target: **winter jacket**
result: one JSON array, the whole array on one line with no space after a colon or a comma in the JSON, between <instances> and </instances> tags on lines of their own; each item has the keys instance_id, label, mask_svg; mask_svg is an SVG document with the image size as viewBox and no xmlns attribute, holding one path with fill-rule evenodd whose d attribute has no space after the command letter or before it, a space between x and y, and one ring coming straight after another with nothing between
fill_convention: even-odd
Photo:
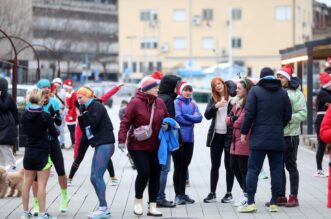
<instances>
[{"instance_id":1,"label":"winter jacket","mask_svg":"<svg viewBox=\"0 0 331 219\"><path fill-rule=\"evenodd\" d=\"M288 88L286 89L291 103L292 111L292 115L291 119L287 125L284 129L284 136L296 136L300 135L301 131L300 124L306 119L307 115L307 110L305 97L302 92L301 92L299 87L300 83L298 78L296 77L292 77Z\"/></svg>"},{"instance_id":2,"label":"winter jacket","mask_svg":"<svg viewBox=\"0 0 331 219\"><path fill-rule=\"evenodd\" d=\"M164 119L163 120L162 124L168 124L168 130L163 130L161 127L158 137L160 144L158 151L159 164L164 165L167 163L168 155L169 153L178 149L179 149L178 134L179 128L180 128L177 122L173 119L169 117L168 117Z\"/></svg>"},{"instance_id":3,"label":"winter jacket","mask_svg":"<svg viewBox=\"0 0 331 219\"><path fill-rule=\"evenodd\" d=\"M202 120L202 116L199 110L197 105L192 101L192 98L186 98L182 96L178 96L174 101L176 114L175 117L176 120L180 126L180 130L183 140L183 142L193 143L194 141L194 124L196 123L200 123Z\"/></svg>"},{"instance_id":4,"label":"winter jacket","mask_svg":"<svg viewBox=\"0 0 331 219\"><path fill-rule=\"evenodd\" d=\"M160 130L163 118L168 117L169 115L163 100L152 95L137 91L135 95L128 104L120 124L120 129L118 135L118 142L123 144L127 141L127 146L129 150L158 151L159 145L158 134ZM141 126L145 125L149 125L152 107L153 103L155 103L154 114L152 124L152 135L149 139L140 142L136 140L133 134L133 130ZM128 133L128 139L126 138Z\"/></svg>"},{"instance_id":5,"label":"winter jacket","mask_svg":"<svg viewBox=\"0 0 331 219\"><path fill-rule=\"evenodd\" d=\"M80 115L78 119L80 128L85 136L88 138L89 143L92 147L96 147L100 145L107 144L111 144L115 143L115 139L113 131L113 126L106 109L104 105L97 101L93 100L87 107L85 112L81 115Z\"/></svg>"},{"instance_id":6,"label":"winter jacket","mask_svg":"<svg viewBox=\"0 0 331 219\"><path fill-rule=\"evenodd\" d=\"M17 131L16 126L18 123L18 110L16 105L12 97L8 92L7 94L8 88L8 83L5 79L1 78L0 79L0 89L1 93L0 100L0 145L14 145L16 141L17 135Z\"/></svg>"},{"instance_id":7,"label":"winter jacket","mask_svg":"<svg viewBox=\"0 0 331 219\"><path fill-rule=\"evenodd\" d=\"M315 123L317 126L321 124L325 113L328 107L328 104L331 104L331 91L326 90L325 88L321 88L317 96L316 101L316 105L317 115L315 121Z\"/></svg>"},{"instance_id":8,"label":"winter jacket","mask_svg":"<svg viewBox=\"0 0 331 219\"><path fill-rule=\"evenodd\" d=\"M217 112L218 109L215 106L216 102L214 100L212 96L211 96L209 100L205 111L204 116L207 120L212 120L208 131L207 138L206 146L209 147L210 147L215 134L215 123ZM232 139L232 126L228 125L227 127L227 131L225 143L225 149L229 151ZM227 110L227 113L229 113L232 109L234 103L234 99L232 98L229 102Z\"/></svg>"},{"instance_id":9,"label":"winter jacket","mask_svg":"<svg viewBox=\"0 0 331 219\"><path fill-rule=\"evenodd\" d=\"M230 154L246 156L250 155L249 154L249 143L250 133L249 131L246 137L246 140L243 144L241 141L241 128L244 121L245 115L245 110L240 107L238 103L233 106L232 111L235 116L238 116L237 120L233 122L230 115L227 116L226 121L227 125L232 126L233 128L233 132L231 145L230 150Z\"/></svg>"},{"instance_id":10,"label":"winter jacket","mask_svg":"<svg viewBox=\"0 0 331 219\"><path fill-rule=\"evenodd\" d=\"M327 143L331 143L331 107L328 107L328 109L323 119L320 129L320 137L322 140L323 141Z\"/></svg>"},{"instance_id":11,"label":"winter jacket","mask_svg":"<svg viewBox=\"0 0 331 219\"><path fill-rule=\"evenodd\" d=\"M163 77L160 84L158 95L159 98L163 99L164 102L171 118L175 119L175 112L174 101L177 96L177 93L175 93L175 89L177 85L178 81L182 80L181 79L180 77L173 75L167 75Z\"/></svg>"},{"instance_id":12,"label":"winter jacket","mask_svg":"<svg viewBox=\"0 0 331 219\"><path fill-rule=\"evenodd\" d=\"M244 122L241 129L241 133L247 135L251 127L251 133L249 145L250 150L260 150L283 151L285 150L284 134L284 127L287 125L291 118L292 113L290 100L285 90L281 88L280 81L272 77L272 79L263 78L249 91L245 107L245 115Z\"/></svg>"},{"instance_id":13,"label":"winter jacket","mask_svg":"<svg viewBox=\"0 0 331 219\"><path fill-rule=\"evenodd\" d=\"M66 115L65 120L68 125L76 124L77 117L77 113L75 103L77 100L77 96L76 92L73 91L69 94L67 94L66 99L66 106L68 110Z\"/></svg>"},{"instance_id":14,"label":"winter jacket","mask_svg":"<svg viewBox=\"0 0 331 219\"><path fill-rule=\"evenodd\" d=\"M35 105L31 105L27 110L25 110L22 116L21 122L24 132L27 137L27 139L25 147L31 149L36 149L39 151L43 151L49 153L50 151L50 142L48 136L50 136L54 139L57 139L58 133L55 127L52 119L49 113L43 111L41 107Z\"/></svg>"}]
</instances>

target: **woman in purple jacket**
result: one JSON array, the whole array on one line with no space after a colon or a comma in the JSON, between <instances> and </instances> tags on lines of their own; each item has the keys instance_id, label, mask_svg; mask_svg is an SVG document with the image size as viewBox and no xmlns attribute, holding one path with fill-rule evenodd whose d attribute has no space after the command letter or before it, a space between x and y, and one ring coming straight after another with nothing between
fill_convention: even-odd
<instances>
[{"instance_id":1,"label":"woman in purple jacket","mask_svg":"<svg viewBox=\"0 0 331 219\"><path fill-rule=\"evenodd\" d=\"M253 83L248 79L242 79L237 85L237 97L238 99L236 103L233 107L232 110L226 118L226 123L233 126L233 137L230 150L230 165L233 172L238 182L244 193L239 199L238 201L234 203L234 206L241 206L247 203L246 182L247 168L249 152L249 133L246 137L246 141L241 142L241 134L240 130L244 120L245 115L245 111L244 109L248 92L253 85Z\"/></svg>"}]
</instances>

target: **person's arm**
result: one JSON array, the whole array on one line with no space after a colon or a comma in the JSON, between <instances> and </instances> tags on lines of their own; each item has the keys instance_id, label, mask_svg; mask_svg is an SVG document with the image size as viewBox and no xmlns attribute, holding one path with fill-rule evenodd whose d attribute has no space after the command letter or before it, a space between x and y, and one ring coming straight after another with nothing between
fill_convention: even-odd
<instances>
[{"instance_id":1,"label":"person's arm","mask_svg":"<svg viewBox=\"0 0 331 219\"><path fill-rule=\"evenodd\" d=\"M205 111L204 116L207 120L210 120L211 119L216 115L218 108L216 108L213 98L212 97L210 98Z\"/></svg>"},{"instance_id":2,"label":"person's arm","mask_svg":"<svg viewBox=\"0 0 331 219\"><path fill-rule=\"evenodd\" d=\"M320 129L320 137L323 141L327 143L331 143L331 107L328 107L328 109L322 121Z\"/></svg>"},{"instance_id":3,"label":"person's arm","mask_svg":"<svg viewBox=\"0 0 331 219\"><path fill-rule=\"evenodd\" d=\"M10 111L13 116L15 121L15 125L18 125L19 123L18 114L18 110L17 106L12 98Z\"/></svg>"},{"instance_id":4,"label":"person's arm","mask_svg":"<svg viewBox=\"0 0 331 219\"><path fill-rule=\"evenodd\" d=\"M306 119L307 115L307 108L305 98L302 92L300 92L299 92L297 97L296 95L296 99L293 103L293 108L292 117L290 122L297 123L302 122Z\"/></svg>"},{"instance_id":5,"label":"person's arm","mask_svg":"<svg viewBox=\"0 0 331 219\"><path fill-rule=\"evenodd\" d=\"M95 102L94 104L93 102L90 104L93 104L86 112L82 114L84 122L85 127L90 126L92 131L92 132L98 128L100 124L103 117L102 115L107 114L107 112L105 108L99 103Z\"/></svg>"},{"instance_id":6,"label":"person's arm","mask_svg":"<svg viewBox=\"0 0 331 219\"><path fill-rule=\"evenodd\" d=\"M124 83L122 83L118 84L117 86L115 86L108 91L103 95L100 97L99 97L104 105L109 99L110 98L114 95L120 90L123 85L124 87Z\"/></svg>"},{"instance_id":7,"label":"person's arm","mask_svg":"<svg viewBox=\"0 0 331 219\"><path fill-rule=\"evenodd\" d=\"M199 110L197 105L196 104L192 102L191 104L195 104L193 105L194 107L194 111L193 115L187 114L184 115L184 118L189 121L195 123L200 123L202 120L202 116Z\"/></svg>"},{"instance_id":8,"label":"person's arm","mask_svg":"<svg viewBox=\"0 0 331 219\"><path fill-rule=\"evenodd\" d=\"M135 116L135 111L136 107L134 99L133 101L130 101L127 106L121 121L118 136L118 140L119 144L125 144L127 136L127 132L128 132L133 122L133 120Z\"/></svg>"},{"instance_id":9,"label":"person's arm","mask_svg":"<svg viewBox=\"0 0 331 219\"><path fill-rule=\"evenodd\" d=\"M284 90L284 97L285 95L284 101L284 105L283 122L283 127L284 127L288 124L291 119L292 115L292 108L290 100L287 93Z\"/></svg>"},{"instance_id":10,"label":"person's arm","mask_svg":"<svg viewBox=\"0 0 331 219\"><path fill-rule=\"evenodd\" d=\"M53 121L50 115L49 114L45 114L50 117L47 117L47 121L48 135L49 135L54 138L57 138L59 134L56 129L54 125Z\"/></svg>"},{"instance_id":11,"label":"person's arm","mask_svg":"<svg viewBox=\"0 0 331 219\"><path fill-rule=\"evenodd\" d=\"M243 124L241 128L241 134L243 135L247 135L254 121L256 115L257 107L257 100L254 88L252 88L250 92L248 94L247 100L245 106L245 115Z\"/></svg>"},{"instance_id":12,"label":"person's arm","mask_svg":"<svg viewBox=\"0 0 331 219\"><path fill-rule=\"evenodd\" d=\"M193 122L191 122L185 119L183 115L182 110L179 104L179 101L175 100L174 102L175 108L175 119L179 124L180 125L184 125L189 126L193 124Z\"/></svg>"}]
</instances>

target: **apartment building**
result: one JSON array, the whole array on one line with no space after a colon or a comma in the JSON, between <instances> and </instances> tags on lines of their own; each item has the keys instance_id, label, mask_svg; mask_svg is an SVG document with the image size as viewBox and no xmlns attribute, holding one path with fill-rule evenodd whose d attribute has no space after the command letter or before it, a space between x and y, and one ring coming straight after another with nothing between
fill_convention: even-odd
<instances>
[{"instance_id":1,"label":"apartment building","mask_svg":"<svg viewBox=\"0 0 331 219\"><path fill-rule=\"evenodd\" d=\"M113 0L32 0L32 15L33 13L32 26L33 38L32 43L46 46L56 53L56 57L61 61L61 69L63 77L73 77L79 79L80 75L90 76L94 71L107 74L107 78L116 79L118 71L118 35L117 12L117 1ZM48 49L36 46L41 60L40 64L41 70L46 74L58 68L56 59ZM35 61L32 65L36 65Z\"/></svg>"},{"instance_id":2,"label":"apartment building","mask_svg":"<svg viewBox=\"0 0 331 219\"><path fill-rule=\"evenodd\" d=\"M280 64L279 50L285 48L302 43L312 38L313 0L252 0L248 1L240 0L166 0L122 0L118 3L119 25L119 70L126 76L138 78L155 70L161 70L165 72L174 72L178 69L183 68L194 70L204 69L221 62L232 62L243 66L247 73L253 77L258 75L260 69L265 66L270 66L277 69Z\"/></svg>"},{"instance_id":3,"label":"apartment building","mask_svg":"<svg viewBox=\"0 0 331 219\"><path fill-rule=\"evenodd\" d=\"M314 17L313 32L313 39L319 39L324 38L331 35L331 7L323 3L317 2L319 1L314 1L314 9L313 7L314 14L313 19Z\"/></svg>"}]
</instances>

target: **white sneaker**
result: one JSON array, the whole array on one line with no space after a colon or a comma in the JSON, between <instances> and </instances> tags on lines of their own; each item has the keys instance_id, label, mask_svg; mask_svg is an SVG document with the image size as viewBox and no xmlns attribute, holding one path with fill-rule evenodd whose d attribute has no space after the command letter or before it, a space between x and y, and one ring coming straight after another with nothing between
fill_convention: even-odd
<instances>
[{"instance_id":1,"label":"white sneaker","mask_svg":"<svg viewBox=\"0 0 331 219\"><path fill-rule=\"evenodd\" d=\"M323 170L317 170L314 174L315 177L328 177L329 175L329 173Z\"/></svg>"},{"instance_id":2,"label":"white sneaker","mask_svg":"<svg viewBox=\"0 0 331 219\"><path fill-rule=\"evenodd\" d=\"M248 199L245 195L241 195L237 201L236 200L234 204L233 205L233 206L238 207L245 206L247 203Z\"/></svg>"},{"instance_id":3,"label":"white sneaker","mask_svg":"<svg viewBox=\"0 0 331 219\"><path fill-rule=\"evenodd\" d=\"M70 187L73 185L72 180L73 179L67 179L67 186Z\"/></svg>"},{"instance_id":4,"label":"white sneaker","mask_svg":"<svg viewBox=\"0 0 331 219\"><path fill-rule=\"evenodd\" d=\"M106 208L107 209L102 209L100 206L99 209L97 211L91 212L88 216L88 218L93 219L105 219L109 218L111 214L109 210Z\"/></svg>"}]
</instances>

